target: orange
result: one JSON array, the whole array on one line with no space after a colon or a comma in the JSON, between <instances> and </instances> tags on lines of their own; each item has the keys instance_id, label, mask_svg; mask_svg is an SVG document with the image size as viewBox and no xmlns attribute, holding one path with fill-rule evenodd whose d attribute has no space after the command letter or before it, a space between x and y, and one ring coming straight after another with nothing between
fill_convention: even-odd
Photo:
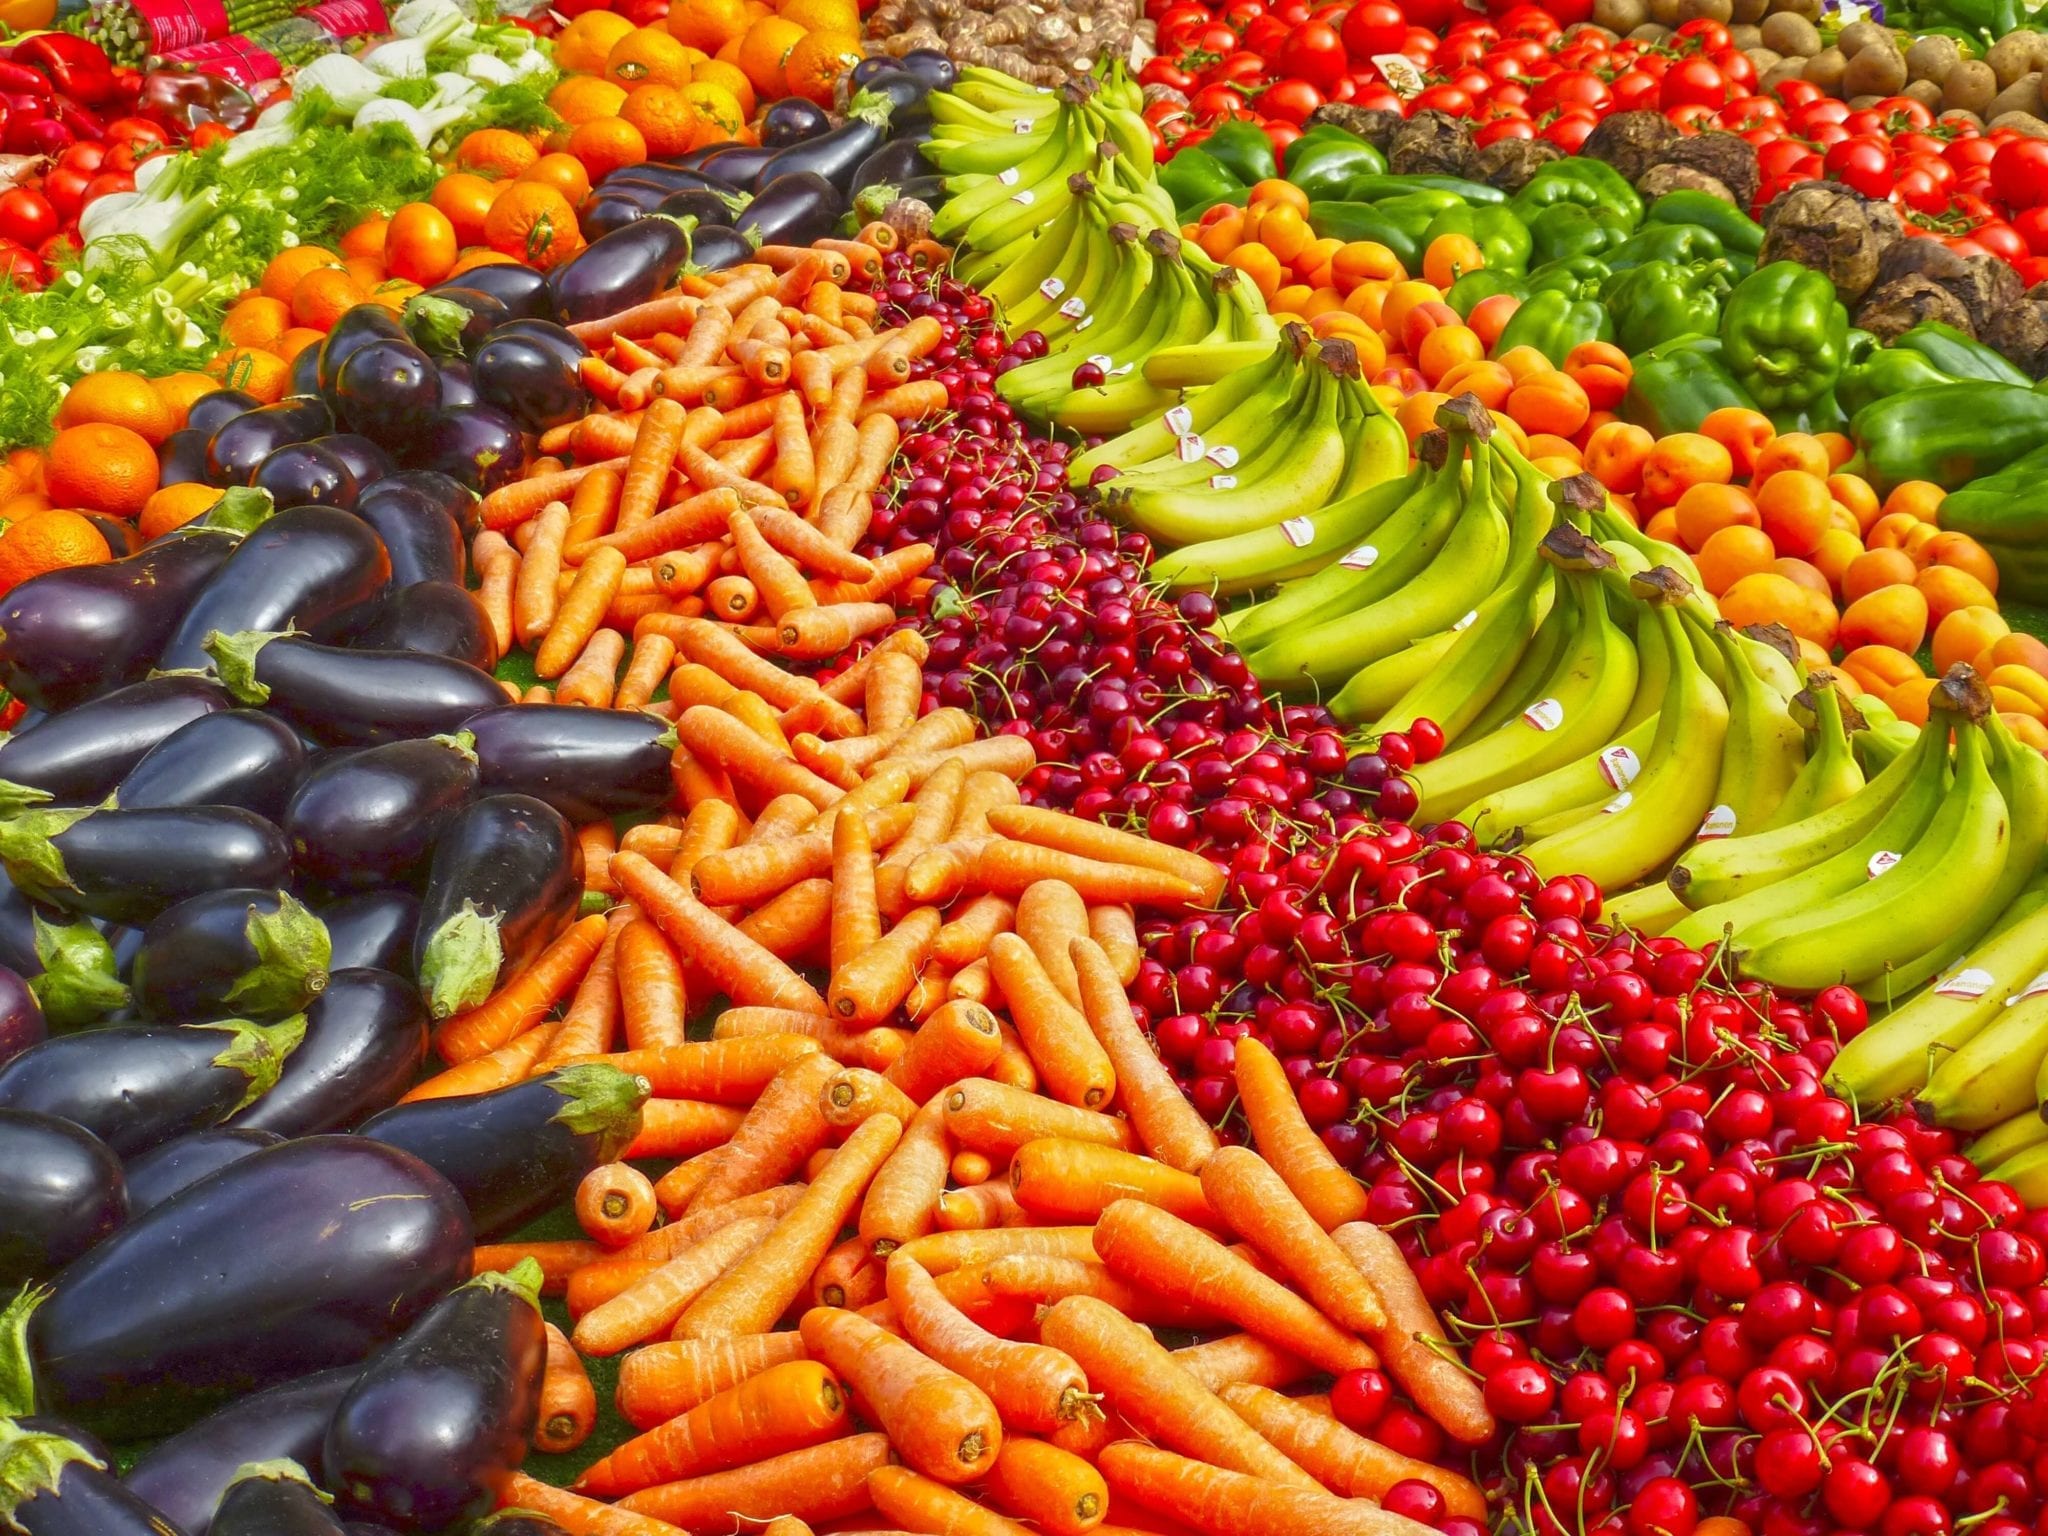
<instances>
[{"instance_id":1,"label":"orange","mask_svg":"<svg viewBox=\"0 0 2048 1536\"><path fill-rule=\"evenodd\" d=\"M860 28L859 8L848 0L787 0L777 8L777 14L784 20L809 30L857 34Z\"/></svg>"},{"instance_id":2,"label":"orange","mask_svg":"<svg viewBox=\"0 0 2048 1536\"><path fill-rule=\"evenodd\" d=\"M622 118L641 133L649 156L658 158L687 152L694 142L698 124L696 112L680 89L663 85L642 85L631 92L621 114Z\"/></svg>"},{"instance_id":3,"label":"orange","mask_svg":"<svg viewBox=\"0 0 2048 1536\"><path fill-rule=\"evenodd\" d=\"M261 280L261 292L267 297L288 303L299 280L312 270L323 267L339 267L343 264L338 256L317 246L301 245L283 250L267 264Z\"/></svg>"},{"instance_id":4,"label":"orange","mask_svg":"<svg viewBox=\"0 0 2048 1536\"><path fill-rule=\"evenodd\" d=\"M154 450L145 438L129 428L103 422L64 427L52 444L46 474L48 491L54 503L130 518L138 513L158 486L159 468Z\"/></svg>"},{"instance_id":5,"label":"orange","mask_svg":"<svg viewBox=\"0 0 2048 1536\"><path fill-rule=\"evenodd\" d=\"M342 236L339 243L340 251L344 257L365 256L382 258L389 221L383 214L373 214L361 220Z\"/></svg>"},{"instance_id":6,"label":"orange","mask_svg":"<svg viewBox=\"0 0 2048 1536\"><path fill-rule=\"evenodd\" d=\"M692 72L692 84L723 87L737 106L743 124L753 116L756 103L756 94L752 85L742 70L728 62L712 59L696 65Z\"/></svg>"},{"instance_id":7,"label":"orange","mask_svg":"<svg viewBox=\"0 0 2048 1536\"><path fill-rule=\"evenodd\" d=\"M59 429L85 424L106 424L129 429L153 447L177 428L174 412L141 375L123 370L84 375L68 390L54 420Z\"/></svg>"},{"instance_id":8,"label":"orange","mask_svg":"<svg viewBox=\"0 0 2048 1536\"><path fill-rule=\"evenodd\" d=\"M612 116L596 119L577 126L568 139L566 152L582 163L591 181L600 181L614 171L644 162L648 155L646 140L638 128L620 117Z\"/></svg>"},{"instance_id":9,"label":"orange","mask_svg":"<svg viewBox=\"0 0 2048 1536\"><path fill-rule=\"evenodd\" d=\"M294 288L291 300L293 318L297 323L325 331L330 329L343 314L367 297L366 289L349 271L323 268L307 273Z\"/></svg>"},{"instance_id":10,"label":"orange","mask_svg":"<svg viewBox=\"0 0 2048 1536\"><path fill-rule=\"evenodd\" d=\"M653 84L679 87L689 82L691 61L685 45L666 32L649 27L641 27L621 38L608 54L604 69L605 78L628 90L640 85Z\"/></svg>"},{"instance_id":11,"label":"orange","mask_svg":"<svg viewBox=\"0 0 2048 1536\"><path fill-rule=\"evenodd\" d=\"M558 191L573 205L579 204L591 191L591 179L583 164L570 154L558 152L545 155L521 175L521 180L549 185Z\"/></svg>"},{"instance_id":12,"label":"orange","mask_svg":"<svg viewBox=\"0 0 2048 1536\"><path fill-rule=\"evenodd\" d=\"M615 115L627 95L625 88L614 82L591 75L577 75L564 78L549 95L548 102L552 110L572 127L597 119Z\"/></svg>"},{"instance_id":13,"label":"orange","mask_svg":"<svg viewBox=\"0 0 2048 1536\"><path fill-rule=\"evenodd\" d=\"M176 430L185 427L190 408L199 398L218 389L217 382L200 372L186 371L151 380L151 387L171 410Z\"/></svg>"},{"instance_id":14,"label":"orange","mask_svg":"<svg viewBox=\"0 0 2048 1536\"><path fill-rule=\"evenodd\" d=\"M476 267L502 264L517 264L516 258L484 247L479 246L465 251L456 263L450 277L457 276Z\"/></svg>"},{"instance_id":15,"label":"orange","mask_svg":"<svg viewBox=\"0 0 2048 1536\"><path fill-rule=\"evenodd\" d=\"M681 43L711 53L743 36L748 26L748 19L743 0L676 0L670 7L665 23L668 33Z\"/></svg>"},{"instance_id":16,"label":"orange","mask_svg":"<svg viewBox=\"0 0 2048 1536\"><path fill-rule=\"evenodd\" d=\"M705 142L721 142L736 139L744 127L746 119L738 101L728 89L713 82L694 82L683 87L683 94L700 122L699 138L709 135Z\"/></svg>"},{"instance_id":17,"label":"orange","mask_svg":"<svg viewBox=\"0 0 2048 1536\"><path fill-rule=\"evenodd\" d=\"M285 362L290 363L308 346L316 346L325 340L325 333L309 327L292 327L286 331L272 350Z\"/></svg>"},{"instance_id":18,"label":"orange","mask_svg":"<svg viewBox=\"0 0 2048 1536\"><path fill-rule=\"evenodd\" d=\"M455 229L460 243L467 246L482 240L484 224L501 183L491 181L472 173L458 172L443 176L430 195L431 204L449 218Z\"/></svg>"},{"instance_id":19,"label":"orange","mask_svg":"<svg viewBox=\"0 0 2048 1536\"><path fill-rule=\"evenodd\" d=\"M138 530L145 539L153 539L187 523L211 509L221 496L221 489L198 482L187 482L161 488L151 495L138 518Z\"/></svg>"},{"instance_id":20,"label":"orange","mask_svg":"<svg viewBox=\"0 0 2048 1536\"><path fill-rule=\"evenodd\" d=\"M289 302L258 293L249 295L237 301L222 317L222 336L230 345L270 348L292 323Z\"/></svg>"},{"instance_id":21,"label":"orange","mask_svg":"<svg viewBox=\"0 0 2048 1536\"><path fill-rule=\"evenodd\" d=\"M457 229L448 215L430 203L413 202L404 205L392 216L386 245L388 270L393 277L425 285L438 282L447 276L459 251Z\"/></svg>"},{"instance_id":22,"label":"orange","mask_svg":"<svg viewBox=\"0 0 2048 1536\"><path fill-rule=\"evenodd\" d=\"M383 260L364 257L350 257L344 261L344 269L365 292L374 289L388 274Z\"/></svg>"},{"instance_id":23,"label":"orange","mask_svg":"<svg viewBox=\"0 0 2048 1536\"><path fill-rule=\"evenodd\" d=\"M574 210L558 190L539 183L518 181L495 201L486 225L486 239L494 251L522 260L544 272L572 255L582 245Z\"/></svg>"},{"instance_id":24,"label":"orange","mask_svg":"<svg viewBox=\"0 0 2048 1536\"><path fill-rule=\"evenodd\" d=\"M469 133L457 147L455 159L458 167L492 179L509 179L517 176L538 159L538 152L524 136L507 129L487 128Z\"/></svg>"},{"instance_id":25,"label":"orange","mask_svg":"<svg viewBox=\"0 0 2048 1536\"><path fill-rule=\"evenodd\" d=\"M275 353L257 348L231 347L217 354L207 365L207 370L223 387L243 391L262 403L273 403L282 398L290 380L290 367L287 361Z\"/></svg>"},{"instance_id":26,"label":"orange","mask_svg":"<svg viewBox=\"0 0 2048 1536\"><path fill-rule=\"evenodd\" d=\"M56 569L107 562L112 554L104 535L87 517L70 510L53 509L35 512L10 525L0 537L0 593L10 589L27 579Z\"/></svg>"},{"instance_id":27,"label":"orange","mask_svg":"<svg viewBox=\"0 0 2048 1536\"><path fill-rule=\"evenodd\" d=\"M1760 529L1732 523L1712 532L1698 550L1695 562L1707 591L1717 597L1744 577L1770 569L1774 553L1772 542Z\"/></svg>"},{"instance_id":28,"label":"orange","mask_svg":"<svg viewBox=\"0 0 2048 1536\"><path fill-rule=\"evenodd\" d=\"M806 34L803 27L772 15L755 22L747 30L740 42L735 60L761 95L771 97L782 94L786 88L785 70L790 53Z\"/></svg>"},{"instance_id":29,"label":"orange","mask_svg":"<svg viewBox=\"0 0 2048 1536\"><path fill-rule=\"evenodd\" d=\"M1918 649L1928 629L1929 599L1913 586L1891 585L1853 601L1842 615L1839 637L1843 646L1853 648L1871 644L1885 645L1910 654Z\"/></svg>"},{"instance_id":30,"label":"orange","mask_svg":"<svg viewBox=\"0 0 2048 1536\"><path fill-rule=\"evenodd\" d=\"M606 57L619 40L634 30L633 24L625 17L609 10L592 10L577 16L554 39L555 60L565 74L595 75L602 71Z\"/></svg>"}]
</instances>

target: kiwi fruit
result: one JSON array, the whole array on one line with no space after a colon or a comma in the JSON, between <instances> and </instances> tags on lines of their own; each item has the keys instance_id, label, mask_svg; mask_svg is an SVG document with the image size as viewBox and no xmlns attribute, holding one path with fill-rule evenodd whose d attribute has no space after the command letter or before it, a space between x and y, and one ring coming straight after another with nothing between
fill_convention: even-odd
<instances>
[{"instance_id":1,"label":"kiwi fruit","mask_svg":"<svg viewBox=\"0 0 2048 1536\"><path fill-rule=\"evenodd\" d=\"M1992 67L1983 60L1960 60L1949 72L1943 81L1943 107L1964 110L1981 117L2000 89Z\"/></svg>"},{"instance_id":2,"label":"kiwi fruit","mask_svg":"<svg viewBox=\"0 0 2048 1536\"><path fill-rule=\"evenodd\" d=\"M1907 70L1903 56L1888 42L1866 45L1849 57L1842 81L1842 90L1850 97L1868 95L1880 98L1897 94L1907 82Z\"/></svg>"},{"instance_id":3,"label":"kiwi fruit","mask_svg":"<svg viewBox=\"0 0 2048 1536\"><path fill-rule=\"evenodd\" d=\"M1821 52L1822 42L1818 29L1804 17L1782 12L1767 17L1760 28L1762 44L1785 57L1811 57Z\"/></svg>"}]
</instances>

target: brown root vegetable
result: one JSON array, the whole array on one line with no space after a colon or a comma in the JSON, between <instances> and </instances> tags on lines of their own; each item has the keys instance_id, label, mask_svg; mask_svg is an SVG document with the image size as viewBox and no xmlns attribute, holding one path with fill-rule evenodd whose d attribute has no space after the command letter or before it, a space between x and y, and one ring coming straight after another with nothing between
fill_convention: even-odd
<instances>
[{"instance_id":1,"label":"brown root vegetable","mask_svg":"<svg viewBox=\"0 0 2048 1536\"><path fill-rule=\"evenodd\" d=\"M1390 171L1397 175L1436 175L1462 177L1469 175L1475 155L1470 124L1443 112L1424 109L1407 120L1393 133L1386 153Z\"/></svg>"},{"instance_id":2,"label":"brown root vegetable","mask_svg":"<svg viewBox=\"0 0 2048 1536\"><path fill-rule=\"evenodd\" d=\"M2042 73L2035 71L2022 76L2000 91L1983 112L1987 120L1994 120L2007 113L2039 114L2042 104Z\"/></svg>"},{"instance_id":3,"label":"brown root vegetable","mask_svg":"<svg viewBox=\"0 0 2048 1536\"><path fill-rule=\"evenodd\" d=\"M1954 39L1939 35L1916 38L1905 53L1909 79L1933 81L1938 87L1961 59L1960 49Z\"/></svg>"},{"instance_id":4,"label":"brown root vegetable","mask_svg":"<svg viewBox=\"0 0 2048 1536\"><path fill-rule=\"evenodd\" d=\"M1729 26L1731 45L1740 51L1751 55L1760 51L1768 52L1762 46L1760 29L1755 25L1737 22Z\"/></svg>"},{"instance_id":5,"label":"brown root vegetable","mask_svg":"<svg viewBox=\"0 0 2048 1536\"><path fill-rule=\"evenodd\" d=\"M1988 64L1980 60L1962 60L1953 67L1943 81L1943 104L1945 108L1964 110L1981 117L1997 94L1999 87L1995 74Z\"/></svg>"},{"instance_id":6,"label":"brown root vegetable","mask_svg":"<svg viewBox=\"0 0 2048 1536\"><path fill-rule=\"evenodd\" d=\"M1680 0L1679 11L1681 22L1702 19L1713 20L1725 24L1731 20L1733 12L1732 0Z\"/></svg>"},{"instance_id":7,"label":"brown root vegetable","mask_svg":"<svg viewBox=\"0 0 2048 1536\"><path fill-rule=\"evenodd\" d=\"M1981 334L1980 339L2000 352L2023 371L2037 378L2048 372L2048 283L2028 290L2020 303L2009 306L1997 315Z\"/></svg>"},{"instance_id":8,"label":"brown root vegetable","mask_svg":"<svg viewBox=\"0 0 2048 1536\"><path fill-rule=\"evenodd\" d=\"M1779 13L1767 17L1760 27L1763 45L1786 57L1810 57L1820 52L1822 44L1819 32L1806 18L1789 13Z\"/></svg>"},{"instance_id":9,"label":"brown root vegetable","mask_svg":"<svg viewBox=\"0 0 2048 1536\"><path fill-rule=\"evenodd\" d=\"M1932 282L1952 294L1970 320L1963 328L1975 333L1985 329L1996 312L2021 300L2022 288L2015 269L1992 257L1964 257L1934 240L1906 239L1891 247L1880 261L1874 287L1883 287L1910 275Z\"/></svg>"},{"instance_id":10,"label":"brown root vegetable","mask_svg":"<svg viewBox=\"0 0 2048 1536\"><path fill-rule=\"evenodd\" d=\"M1808 59L1801 77L1832 95L1840 95L1848 61L1839 47L1828 47Z\"/></svg>"},{"instance_id":11,"label":"brown root vegetable","mask_svg":"<svg viewBox=\"0 0 2048 1536\"><path fill-rule=\"evenodd\" d=\"M1888 203L1870 199L1834 182L1808 182L1784 191L1764 211L1765 237L1758 258L1759 266L1778 260L1792 260L1826 273L1845 303L1853 304L1875 283L1880 262L1888 250L1905 237L1898 212Z\"/></svg>"},{"instance_id":12,"label":"brown root vegetable","mask_svg":"<svg viewBox=\"0 0 2048 1536\"><path fill-rule=\"evenodd\" d=\"M1521 189L1543 165L1562 157L1562 150L1542 139L1502 139L1477 151L1472 171L1477 179L1511 194Z\"/></svg>"},{"instance_id":13,"label":"brown root vegetable","mask_svg":"<svg viewBox=\"0 0 2048 1536\"><path fill-rule=\"evenodd\" d=\"M1399 112L1382 109L1367 109L1341 103L1327 103L1314 109L1306 120L1306 126L1311 127L1326 122L1362 138L1385 154L1404 119Z\"/></svg>"},{"instance_id":14,"label":"brown root vegetable","mask_svg":"<svg viewBox=\"0 0 2048 1536\"><path fill-rule=\"evenodd\" d=\"M1739 135L1723 131L1708 131L1676 140L1658 159L1659 165L1674 165L1697 171L1722 183L1733 195L1737 203L1745 207L1754 200L1761 184L1755 147Z\"/></svg>"},{"instance_id":15,"label":"brown root vegetable","mask_svg":"<svg viewBox=\"0 0 2048 1536\"><path fill-rule=\"evenodd\" d=\"M1942 95L1941 86L1930 80L1911 80L1900 94L1908 98L1919 102L1931 110L1939 107Z\"/></svg>"},{"instance_id":16,"label":"brown root vegetable","mask_svg":"<svg viewBox=\"0 0 2048 1536\"><path fill-rule=\"evenodd\" d=\"M1734 0L1731 11L1733 25L1755 25L1760 23L1769 12L1768 0ZM1738 42L1737 47L1743 46Z\"/></svg>"},{"instance_id":17,"label":"brown root vegetable","mask_svg":"<svg viewBox=\"0 0 2048 1536\"><path fill-rule=\"evenodd\" d=\"M2025 75L2039 71L2043 66L2043 37L2039 32L2022 28L2001 37L1984 55L1984 61L1992 70L2001 89L2009 87Z\"/></svg>"},{"instance_id":18,"label":"brown root vegetable","mask_svg":"<svg viewBox=\"0 0 2048 1536\"><path fill-rule=\"evenodd\" d=\"M1595 0L1592 19L1601 26L1619 35L1625 34L1648 19L1648 7L1644 0Z\"/></svg>"},{"instance_id":19,"label":"brown root vegetable","mask_svg":"<svg viewBox=\"0 0 2048 1536\"><path fill-rule=\"evenodd\" d=\"M1886 343L1920 323L1935 321L1969 332L1969 314L1955 296L1940 285L1918 275L1908 275L1875 285L1855 309L1853 323Z\"/></svg>"},{"instance_id":20,"label":"brown root vegetable","mask_svg":"<svg viewBox=\"0 0 2048 1536\"><path fill-rule=\"evenodd\" d=\"M1770 94L1779 86L1794 80L1803 80L1806 60L1799 58L1787 58L1765 70L1760 70L1759 93Z\"/></svg>"},{"instance_id":21,"label":"brown root vegetable","mask_svg":"<svg viewBox=\"0 0 2048 1536\"><path fill-rule=\"evenodd\" d=\"M1630 40L1652 44L1662 44L1673 35L1673 27L1654 21L1648 21L1630 31L1627 35Z\"/></svg>"},{"instance_id":22,"label":"brown root vegetable","mask_svg":"<svg viewBox=\"0 0 2048 1536\"><path fill-rule=\"evenodd\" d=\"M1648 0L1649 19L1657 24L1668 27L1675 27L1682 18L1681 11L1681 0Z\"/></svg>"},{"instance_id":23,"label":"brown root vegetable","mask_svg":"<svg viewBox=\"0 0 2048 1536\"><path fill-rule=\"evenodd\" d=\"M1907 81L1907 72L1903 55L1887 40L1868 44L1849 57L1843 76L1843 90L1850 96L1871 95L1882 97L1897 94Z\"/></svg>"},{"instance_id":24,"label":"brown root vegetable","mask_svg":"<svg viewBox=\"0 0 2048 1536\"><path fill-rule=\"evenodd\" d=\"M2035 113L2024 111L2013 111L1991 117L1986 127L1997 129L2009 129L2029 137L2039 138L2048 137L2048 123Z\"/></svg>"},{"instance_id":25,"label":"brown root vegetable","mask_svg":"<svg viewBox=\"0 0 2048 1536\"><path fill-rule=\"evenodd\" d=\"M1734 193L1721 181L1709 174L1691 167L1674 164L1655 166L1636 182L1636 190L1648 202L1674 191L1685 190L1701 192L1731 204L1740 206Z\"/></svg>"},{"instance_id":26,"label":"brown root vegetable","mask_svg":"<svg viewBox=\"0 0 2048 1536\"><path fill-rule=\"evenodd\" d=\"M1891 35L1887 29L1873 22L1859 21L1843 28L1836 42L1846 58L1852 58L1867 47L1876 46L1891 46Z\"/></svg>"},{"instance_id":27,"label":"brown root vegetable","mask_svg":"<svg viewBox=\"0 0 2048 1536\"><path fill-rule=\"evenodd\" d=\"M1580 153L1607 163L1632 184L1654 165L1662 161L1668 150L1680 137L1677 128L1658 111L1633 111L1612 114L1597 124L1581 146Z\"/></svg>"}]
</instances>

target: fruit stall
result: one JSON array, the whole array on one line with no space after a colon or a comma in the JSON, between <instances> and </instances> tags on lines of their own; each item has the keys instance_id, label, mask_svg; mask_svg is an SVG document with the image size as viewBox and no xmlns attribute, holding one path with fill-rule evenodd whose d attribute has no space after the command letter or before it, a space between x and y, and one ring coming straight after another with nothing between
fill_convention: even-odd
<instances>
[{"instance_id":1,"label":"fruit stall","mask_svg":"<svg viewBox=\"0 0 2048 1536\"><path fill-rule=\"evenodd\" d=\"M38 1536L2034 1536L2048 1525L2048 38L2019 0L1493 0L504 0L0 0L0 1529Z\"/></svg>"}]
</instances>

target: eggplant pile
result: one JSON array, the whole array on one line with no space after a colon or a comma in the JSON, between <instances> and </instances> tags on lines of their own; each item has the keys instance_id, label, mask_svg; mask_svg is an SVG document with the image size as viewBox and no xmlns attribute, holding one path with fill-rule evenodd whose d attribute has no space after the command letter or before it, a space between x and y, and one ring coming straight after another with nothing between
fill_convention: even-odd
<instances>
[{"instance_id":1,"label":"eggplant pile","mask_svg":"<svg viewBox=\"0 0 2048 1536\"><path fill-rule=\"evenodd\" d=\"M919 147L930 137L929 93L951 87L958 74L950 60L933 50L916 50L900 59L863 59L849 77L854 94L838 118L800 97L773 102L764 110L760 145L722 144L614 171L595 187L578 214L589 247L553 272L547 281L564 324L596 318L655 297L685 263L706 271L741 264L761 244L796 245L853 233L899 195L936 205L943 196L942 178L930 174Z\"/></svg>"}]
</instances>

